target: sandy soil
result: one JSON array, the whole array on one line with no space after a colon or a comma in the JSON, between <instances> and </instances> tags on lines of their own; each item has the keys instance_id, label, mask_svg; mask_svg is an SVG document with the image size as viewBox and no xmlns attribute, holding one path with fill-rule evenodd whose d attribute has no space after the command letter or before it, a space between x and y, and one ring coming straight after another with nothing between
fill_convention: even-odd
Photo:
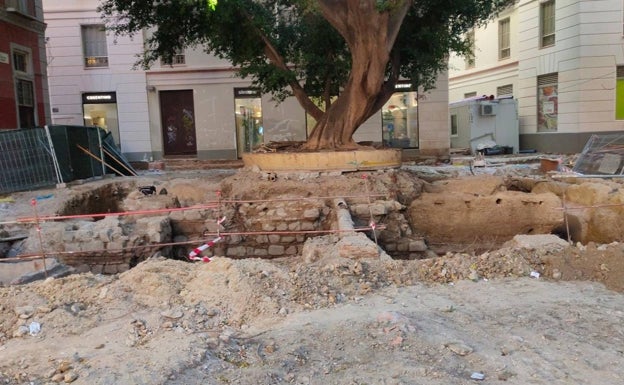
<instances>
[{"instance_id":1,"label":"sandy soil","mask_svg":"<svg viewBox=\"0 0 624 385\"><path fill-rule=\"evenodd\" d=\"M511 242L500 249L478 255L456 254L420 261L390 261L328 257L306 262L302 257L269 260L216 258L209 264L152 258L124 273L112 276L81 274L0 289L0 382L8 384L301 384L468 384L479 382L494 384L624 384L624 298L621 293L624 286L624 244L567 246L556 243L541 244L537 249ZM146 180L167 187L173 178L150 177ZM44 199L39 206L42 211L53 210L54 202ZM210 176L205 188L215 187L221 175ZM21 202L29 194L15 195Z\"/></svg>"}]
</instances>

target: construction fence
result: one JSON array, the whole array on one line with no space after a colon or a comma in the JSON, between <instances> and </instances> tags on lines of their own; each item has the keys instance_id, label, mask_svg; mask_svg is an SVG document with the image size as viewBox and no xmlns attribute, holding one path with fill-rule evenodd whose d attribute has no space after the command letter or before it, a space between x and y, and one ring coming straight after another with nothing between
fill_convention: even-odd
<instances>
[{"instance_id":1,"label":"construction fence","mask_svg":"<svg viewBox=\"0 0 624 385\"><path fill-rule=\"evenodd\" d=\"M134 170L115 145L111 134L99 127L54 125L39 128L0 130L0 194L37 189L65 183L78 179L85 179L101 176L107 173L113 173L121 175L137 175Z\"/></svg>"},{"instance_id":2,"label":"construction fence","mask_svg":"<svg viewBox=\"0 0 624 385\"><path fill-rule=\"evenodd\" d=\"M55 185L58 180L54 165L50 139L43 128L31 128L33 129L0 130L0 193L6 193L45 187Z\"/></svg>"}]
</instances>

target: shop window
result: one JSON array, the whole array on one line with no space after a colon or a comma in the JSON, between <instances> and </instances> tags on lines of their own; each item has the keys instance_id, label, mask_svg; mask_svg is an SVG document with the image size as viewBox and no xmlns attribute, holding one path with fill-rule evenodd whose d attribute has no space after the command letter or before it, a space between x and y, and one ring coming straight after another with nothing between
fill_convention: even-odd
<instances>
[{"instance_id":1,"label":"shop window","mask_svg":"<svg viewBox=\"0 0 624 385\"><path fill-rule=\"evenodd\" d=\"M259 90L251 88L234 88L235 100L235 122L237 135L238 155L240 158L242 153L248 153L252 152L264 143L264 130L262 117L261 94Z\"/></svg>"},{"instance_id":2,"label":"shop window","mask_svg":"<svg viewBox=\"0 0 624 385\"><path fill-rule=\"evenodd\" d=\"M537 113L538 121L537 128L538 132L552 132L557 131L558 99L558 74L554 74L542 75L537 78Z\"/></svg>"},{"instance_id":3,"label":"shop window","mask_svg":"<svg viewBox=\"0 0 624 385\"><path fill-rule=\"evenodd\" d=\"M510 49L510 20L511 19L507 18L499 21L498 37L499 47L499 59L506 59L510 57L511 50Z\"/></svg>"},{"instance_id":4,"label":"shop window","mask_svg":"<svg viewBox=\"0 0 624 385\"><path fill-rule=\"evenodd\" d=\"M616 73L616 107L615 105L616 111L616 120L624 120L624 66L617 66Z\"/></svg>"},{"instance_id":5,"label":"shop window","mask_svg":"<svg viewBox=\"0 0 624 385\"><path fill-rule=\"evenodd\" d=\"M508 97L512 96L513 94L513 87L512 83L507 85L497 87L497 98Z\"/></svg>"},{"instance_id":6,"label":"shop window","mask_svg":"<svg viewBox=\"0 0 624 385\"><path fill-rule=\"evenodd\" d=\"M418 122L418 94L410 88L410 84L405 83L401 84L397 84L396 91L385 104L382 108L382 139L385 146L396 148L418 148L419 139Z\"/></svg>"},{"instance_id":7,"label":"shop window","mask_svg":"<svg viewBox=\"0 0 624 385\"><path fill-rule=\"evenodd\" d=\"M546 47L551 46L555 44L555 0L547 0L540 3L540 47Z\"/></svg>"},{"instance_id":8,"label":"shop window","mask_svg":"<svg viewBox=\"0 0 624 385\"><path fill-rule=\"evenodd\" d=\"M117 105L115 92L104 92L100 93L84 93L82 96L83 106L83 117L85 126L97 126L101 128L106 132L110 132L116 144L120 146L120 133L119 129Z\"/></svg>"},{"instance_id":9,"label":"shop window","mask_svg":"<svg viewBox=\"0 0 624 385\"><path fill-rule=\"evenodd\" d=\"M81 28L82 36L85 67L89 68L108 67L108 59L106 35L105 29L103 25L83 25Z\"/></svg>"}]
</instances>

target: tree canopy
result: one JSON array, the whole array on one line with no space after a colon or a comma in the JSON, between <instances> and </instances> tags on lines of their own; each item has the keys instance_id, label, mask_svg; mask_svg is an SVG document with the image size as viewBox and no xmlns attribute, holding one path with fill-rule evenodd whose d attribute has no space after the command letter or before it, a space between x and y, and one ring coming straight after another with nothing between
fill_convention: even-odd
<instances>
[{"instance_id":1,"label":"tree canopy","mask_svg":"<svg viewBox=\"0 0 624 385\"><path fill-rule=\"evenodd\" d=\"M253 86L281 101L292 94L317 123L306 144L307 149L340 149L356 147L352 135L358 127L379 110L394 92L396 83L401 79L410 81L413 87L432 88L440 72L446 70L449 53L469 54L471 43L466 40L466 32L482 24L514 1L510 0L152 0L103 0L99 10L107 21L107 27L117 34L135 34L148 29L154 31L146 37L146 48L138 63L147 69L158 58L170 60L177 50L187 47L201 47L208 52L231 62L243 77L251 79ZM312 99L320 97L324 104L321 108Z\"/></svg>"}]
</instances>

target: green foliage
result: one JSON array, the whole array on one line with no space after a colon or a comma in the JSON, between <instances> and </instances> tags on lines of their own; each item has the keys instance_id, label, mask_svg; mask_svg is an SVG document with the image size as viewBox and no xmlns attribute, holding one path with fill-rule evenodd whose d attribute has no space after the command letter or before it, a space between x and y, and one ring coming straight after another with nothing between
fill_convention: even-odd
<instances>
[{"instance_id":1,"label":"green foliage","mask_svg":"<svg viewBox=\"0 0 624 385\"><path fill-rule=\"evenodd\" d=\"M321 14L316 0L138 0L102 0L99 10L107 20L107 27L118 34L136 34L148 29L154 33L147 37L145 51L137 64L148 69L156 59L171 60L177 49L202 46L206 51L228 60L239 69L240 76L248 77L264 93L271 93L278 102L290 95L290 86L298 82L308 95L320 96L339 95L349 77L351 65L351 55L344 40ZM446 69L446 61L450 51L467 54L469 45L464 34L472 28L485 22L494 13L513 2L512 0L414 0L402 24L384 77L391 82L397 79L390 74L397 73L417 86L432 87L439 72ZM391 14L404 0L368 0L373 2L378 12ZM275 56L284 64L276 65Z\"/></svg>"}]
</instances>

